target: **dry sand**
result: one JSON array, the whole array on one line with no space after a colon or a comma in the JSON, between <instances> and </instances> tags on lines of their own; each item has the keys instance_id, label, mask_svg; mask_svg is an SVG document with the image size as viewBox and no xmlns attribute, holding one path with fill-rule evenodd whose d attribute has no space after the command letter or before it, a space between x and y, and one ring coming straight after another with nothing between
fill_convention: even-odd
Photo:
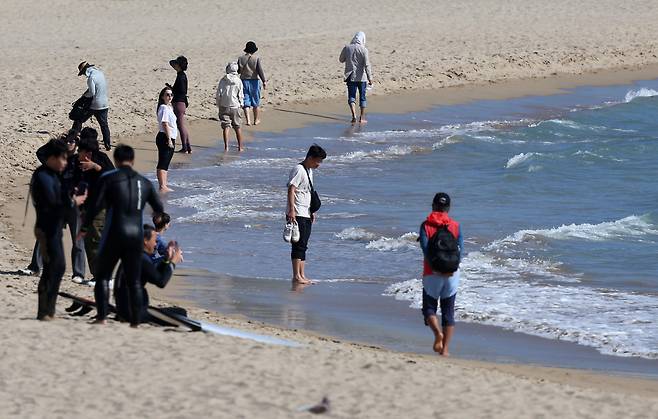
<instances>
[{"instance_id":1,"label":"dry sand","mask_svg":"<svg viewBox=\"0 0 658 419\"><path fill-rule=\"evenodd\" d=\"M658 417L658 382L520 365L504 366L397 353L269 327L197 310L191 315L223 324L294 339L305 344L303 348L272 347L240 339L195 333L169 332L147 326L137 331L113 322L103 329L66 316L60 302L57 322L41 323L34 320L37 279L10 273L27 264L32 229L21 225L27 177L36 164L32 151L52 134L70 126L66 118L70 103L84 90L84 79L76 77L76 64L85 58L105 71L110 84L110 124L115 138L138 147L141 169L152 169L155 96L165 81L172 82L175 75L166 62L182 52L190 59L190 117L205 120L215 115L213 92L226 62L238 56L246 39L257 41L270 82L264 99L264 122L258 130L276 130L327 118L343 118L345 109L338 53L356 30L366 30L376 84L371 101L373 111L415 110L435 103L548 92L578 84L611 83L658 76L657 55L658 4L653 2L567 1L405 1L350 2L252 1L246 11L239 3L160 1L3 1L0 82L5 98L0 120L0 176L4 179L0 204L0 282L0 337L0 410L2 417L221 417L307 417L295 409L328 396L332 402L330 417L620 417ZM193 125L193 144L207 145L218 138L209 122ZM64 280L64 287L80 294L92 291ZM400 94L402 90L436 88Z\"/></svg>"}]
</instances>

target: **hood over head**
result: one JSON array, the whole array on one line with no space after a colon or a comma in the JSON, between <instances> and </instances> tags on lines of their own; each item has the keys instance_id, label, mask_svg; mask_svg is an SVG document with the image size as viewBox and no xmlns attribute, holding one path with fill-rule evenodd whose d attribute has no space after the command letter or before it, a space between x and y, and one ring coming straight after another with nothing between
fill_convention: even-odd
<instances>
[{"instance_id":1,"label":"hood over head","mask_svg":"<svg viewBox=\"0 0 658 419\"><path fill-rule=\"evenodd\" d=\"M354 36L351 42L351 44L359 44L365 46L366 42L366 36L364 32L360 31L354 35Z\"/></svg>"},{"instance_id":2,"label":"hood over head","mask_svg":"<svg viewBox=\"0 0 658 419\"><path fill-rule=\"evenodd\" d=\"M233 61L234 62L229 62L226 67L226 74L237 74L238 70L238 66L237 62Z\"/></svg>"}]
</instances>

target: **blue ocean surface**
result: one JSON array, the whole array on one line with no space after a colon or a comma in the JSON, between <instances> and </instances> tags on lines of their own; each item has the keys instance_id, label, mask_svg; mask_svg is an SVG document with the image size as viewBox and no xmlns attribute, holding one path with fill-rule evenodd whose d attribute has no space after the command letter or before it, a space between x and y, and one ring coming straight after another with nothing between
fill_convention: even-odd
<instances>
[{"instance_id":1,"label":"blue ocean surface","mask_svg":"<svg viewBox=\"0 0 658 419\"><path fill-rule=\"evenodd\" d=\"M658 359L658 81L645 81L623 86L579 88L559 95L473 102L460 105L438 106L422 113L395 115L371 114L368 125L354 127L341 123L320 124L279 134L259 134L243 154L214 151L200 167L172 169L170 179L175 190L166 203L175 222L167 236L177 238L186 251L186 266L242 277L287 282L291 275L289 245L282 241L288 172L303 159L309 144L319 143L329 156L315 174L315 185L324 202L314 227L308 254L307 276L319 281L314 287L358 283L371 284L372 294L408 302L409 310L421 307L421 253L416 241L419 225L429 213L434 192L444 191L452 196L451 216L461 223L465 241L461 286L457 298L457 320L495 326L548 339L570 341L610 355Z\"/></svg>"}]
</instances>

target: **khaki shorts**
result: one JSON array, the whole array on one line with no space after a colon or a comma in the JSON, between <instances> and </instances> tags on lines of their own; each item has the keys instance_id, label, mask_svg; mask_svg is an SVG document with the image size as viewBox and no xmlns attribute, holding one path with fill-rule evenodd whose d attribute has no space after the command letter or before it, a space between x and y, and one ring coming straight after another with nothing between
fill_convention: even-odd
<instances>
[{"instance_id":1,"label":"khaki shorts","mask_svg":"<svg viewBox=\"0 0 658 419\"><path fill-rule=\"evenodd\" d=\"M239 128L241 124L240 108L219 107L219 120L222 128L226 128L230 126L234 128Z\"/></svg>"}]
</instances>

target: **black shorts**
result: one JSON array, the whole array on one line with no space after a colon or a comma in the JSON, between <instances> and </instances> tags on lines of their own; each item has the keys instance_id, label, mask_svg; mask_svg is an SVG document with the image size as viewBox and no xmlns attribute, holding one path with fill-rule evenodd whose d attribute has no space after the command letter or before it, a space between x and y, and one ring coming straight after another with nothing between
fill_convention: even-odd
<instances>
[{"instance_id":1,"label":"black shorts","mask_svg":"<svg viewBox=\"0 0 658 419\"><path fill-rule=\"evenodd\" d=\"M312 224L311 218L297 216L296 219L297 224L299 228L300 238L298 242L292 244L291 259L299 259L303 261L305 260L306 252L308 244L309 239L311 234Z\"/></svg>"},{"instance_id":2,"label":"black shorts","mask_svg":"<svg viewBox=\"0 0 658 419\"><path fill-rule=\"evenodd\" d=\"M158 150L158 156L157 169L167 171L174 154L174 148L169 147L168 141L166 136L163 132L159 132L156 137L156 143Z\"/></svg>"}]
</instances>

